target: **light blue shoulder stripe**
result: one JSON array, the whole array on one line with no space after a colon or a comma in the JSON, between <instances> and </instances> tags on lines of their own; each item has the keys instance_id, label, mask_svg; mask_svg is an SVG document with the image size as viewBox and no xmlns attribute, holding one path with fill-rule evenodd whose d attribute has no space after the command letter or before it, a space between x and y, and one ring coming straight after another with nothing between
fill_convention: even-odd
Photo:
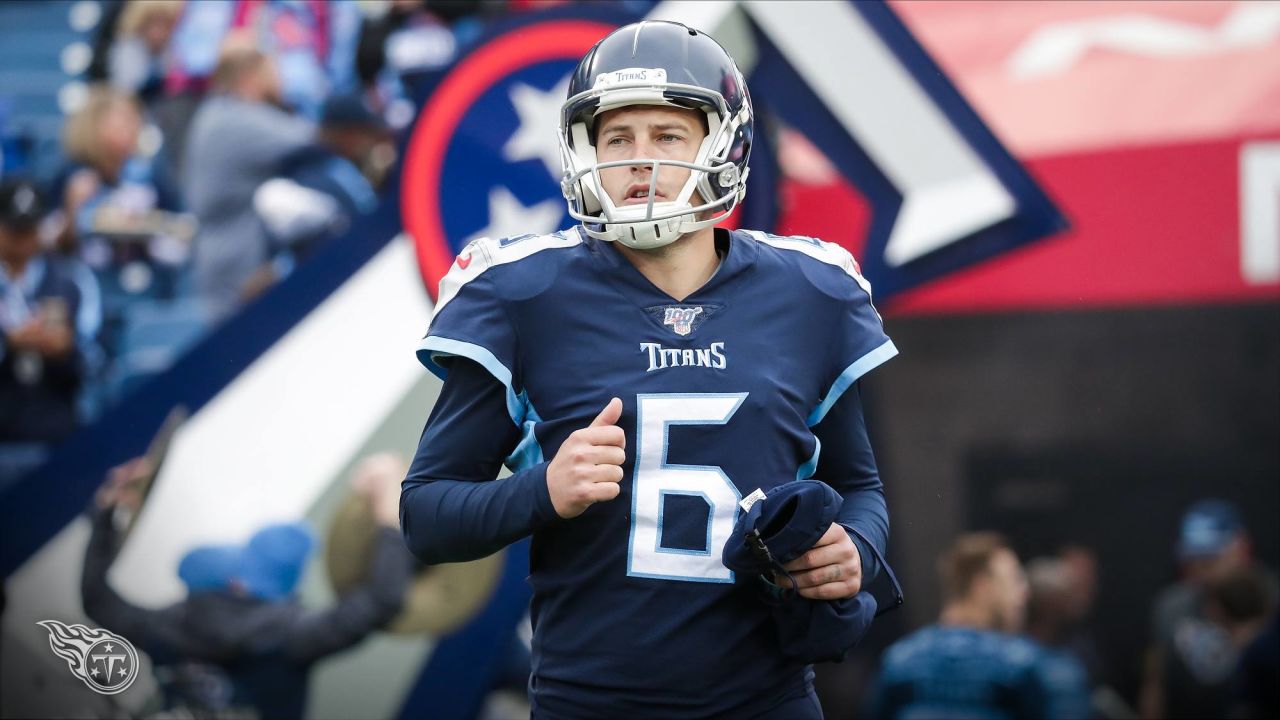
<instances>
[{"instance_id":1,"label":"light blue shoulder stripe","mask_svg":"<svg viewBox=\"0 0 1280 720\"><path fill-rule=\"evenodd\" d=\"M424 366L443 381L448 372L436 361L436 356L443 355L464 357L481 365L506 388L508 412L517 426L523 425L523 404L512 388L512 372L490 351L477 344L436 336L429 336L422 340L417 351L417 356Z\"/></svg>"},{"instance_id":2,"label":"light blue shoulder stripe","mask_svg":"<svg viewBox=\"0 0 1280 720\"><path fill-rule=\"evenodd\" d=\"M491 351L477 344L452 339L439 336L428 336L421 341L417 353L419 359L432 372L444 380L447 372L435 362L434 356L438 354L466 357L480 364L505 386L510 390L512 383L512 373Z\"/></svg>"},{"instance_id":3,"label":"light blue shoulder stripe","mask_svg":"<svg viewBox=\"0 0 1280 720\"><path fill-rule=\"evenodd\" d=\"M820 422L844 393L863 375L898 354L898 350L891 340L886 340L883 344L872 350L848 366L837 378L826 395L819 404L810 414L806 424L811 428Z\"/></svg>"}]
</instances>

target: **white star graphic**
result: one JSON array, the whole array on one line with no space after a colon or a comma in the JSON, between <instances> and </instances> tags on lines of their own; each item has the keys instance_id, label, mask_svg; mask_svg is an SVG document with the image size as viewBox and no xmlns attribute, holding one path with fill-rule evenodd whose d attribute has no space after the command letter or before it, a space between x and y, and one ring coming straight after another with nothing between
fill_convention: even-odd
<instances>
[{"instance_id":1,"label":"white star graphic","mask_svg":"<svg viewBox=\"0 0 1280 720\"><path fill-rule=\"evenodd\" d=\"M544 234L556 230L559 226L565 210L565 202L554 198L526 207L504 186L498 185L491 189L488 196L489 216L489 226L467 238L467 242L480 237L501 238L529 233Z\"/></svg>"},{"instance_id":2,"label":"white star graphic","mask_svg":"<svg viewBox=\"0 0 1280 720\"><path fill-rule=\"evenodd\" d=\"M106 652L110 653L113 652L114 646L112 643L107 643L105 647Z\"/></svg>"},{"instance_id":3,"label":"white star graphic","mask_svg":"<svg viewBox=\"0 0 1280 720\"><path fill-rule=\"evenodd\" d=\"M91 675L95 677L99 676L99 669L95 666L91 671Z\"/></svg>"},{"instance_id":4,"label":"white star graphic","mask_svg":"<svg viewBox=\"0 0 1280 720\"><path fill-rule=\"evenodd\" d=\"M566 77L550 90L544 91L523 83L515 83L510 90L511 102L519 117L519 126L504 146L502 152L504 159L510 162L541 158L552 178L559 178L562 171L558 137L558 126L561 107L565 99L570 78Z\"/></svg>"}]
</instances>

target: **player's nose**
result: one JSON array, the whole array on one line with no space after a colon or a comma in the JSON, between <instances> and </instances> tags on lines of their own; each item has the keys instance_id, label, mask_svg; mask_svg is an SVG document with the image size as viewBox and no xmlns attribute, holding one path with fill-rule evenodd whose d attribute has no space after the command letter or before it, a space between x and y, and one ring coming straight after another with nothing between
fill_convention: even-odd
<instances>
[{"instance_id":1,"label":"player's nose","mask_svg":"<svg viewBox=\"0 0 1280 720\"><path fill-rule=\"evenodd\" d=\"M632 158L650 158L655 157L659 147L651 140L643 137L638 137L631 145Z\"/></svg>"}]
</instances>

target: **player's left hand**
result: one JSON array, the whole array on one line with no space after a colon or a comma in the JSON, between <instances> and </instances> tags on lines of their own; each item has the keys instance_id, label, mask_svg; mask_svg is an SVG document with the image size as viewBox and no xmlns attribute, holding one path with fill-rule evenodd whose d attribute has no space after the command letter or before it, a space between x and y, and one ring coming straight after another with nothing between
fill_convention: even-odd
<instances>
[{"instance_id":1,"label":"player's left hand","mask_svg":"<svg viewBox=\"0 0 1280 720\"><path fill-rule=\"evenodd\" d=\"M817 600L833 600L851 597L860 592L862 576L860 554L845 528L833 523L813 547L798 558L784 565L795 581L798 594L802 597Z\"/></svg>"}]
</instances>

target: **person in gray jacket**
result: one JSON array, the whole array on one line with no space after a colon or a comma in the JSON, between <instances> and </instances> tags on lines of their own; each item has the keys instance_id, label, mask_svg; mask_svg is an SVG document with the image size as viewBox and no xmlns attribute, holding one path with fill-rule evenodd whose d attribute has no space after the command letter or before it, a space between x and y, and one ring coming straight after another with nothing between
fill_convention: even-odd
<instances>
[{"instance_id":1,"label":"person in gray jacket","mask_svg":"<svg viewBox=\"0 0 1280 720\"><path fill-rule=\"evenodd\" d=\"M195 240L192 267L195 294L208 301L215 316L226 315L267 287L275 278L270 263L272 253L268 235L253 205L253 194L263 183L279 174L282 160L314 142L315 126L283 109L280 75L272 57L257 49L249 36L231 35L224 44L213 78L212 93L203 103L193 119L187 141L183 188L190 209L201 225Z\"/></svg>"}]
</instances>

